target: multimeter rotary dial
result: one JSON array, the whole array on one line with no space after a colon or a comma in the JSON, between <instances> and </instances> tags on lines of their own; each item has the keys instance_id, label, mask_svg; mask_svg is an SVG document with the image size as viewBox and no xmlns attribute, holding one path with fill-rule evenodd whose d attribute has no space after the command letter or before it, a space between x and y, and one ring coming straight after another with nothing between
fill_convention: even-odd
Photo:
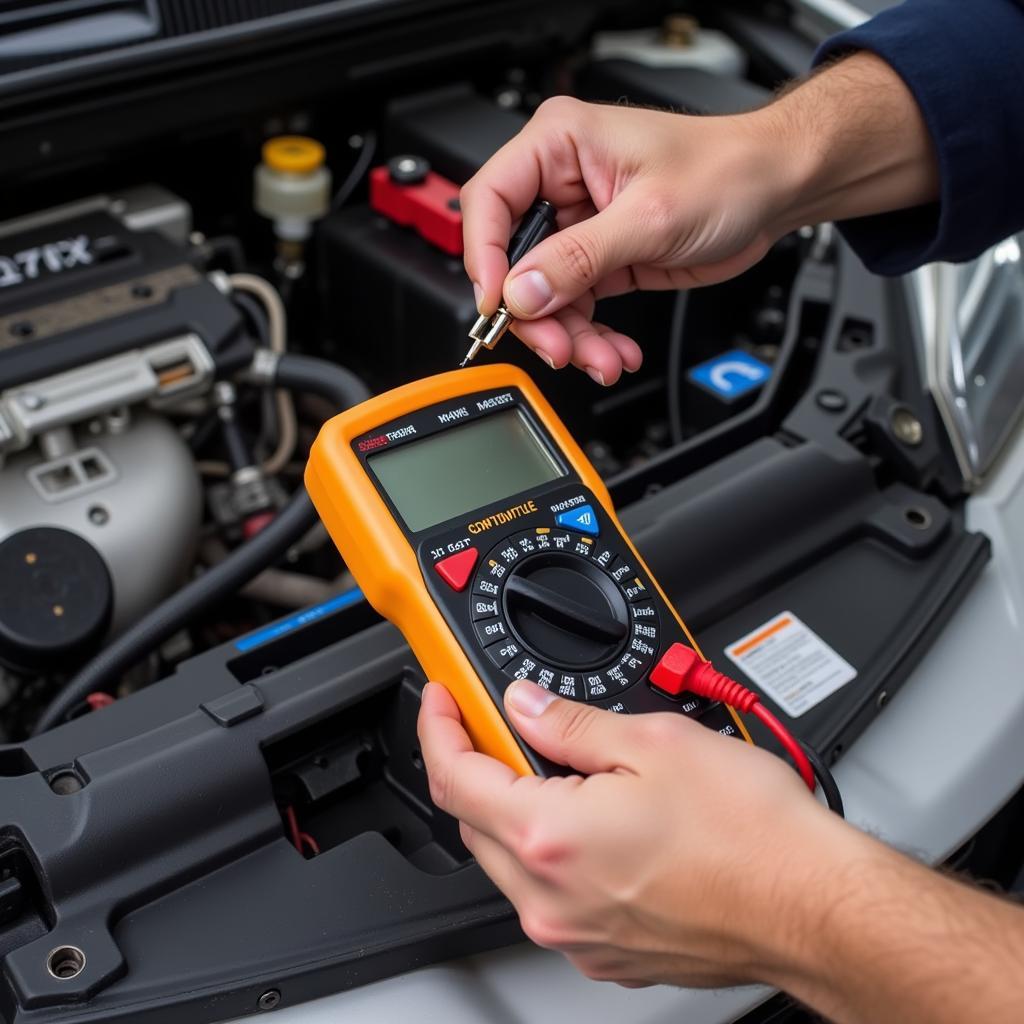
<instances>
[{"instance_id":1,"label":"multimeter rotary dial","mask_svg":"<svg viewBox=\"0 0 1024 1024\"><path fill-rule=\"evenodd\" d=\"M516 566L505 582L503 592L505 617L513 635L544 662L559 668L577 671L602 667L620 654L630 633L630 616L627 602L608 574L590 561L574 553L554 551L531 556Z\"/></svg>"},{"instance_id":2,"label":"multimeter rotary dial","mask_svg":"<svg viewBox=\"0 0 1024 1024\"><path fill-rule=\"evenodd\" d=\"M608 700L638 682L650 668L659 647L659 615L647 583L629 559L593 538L568 530L541 528L515 533L487 552L477 572L470 600L474 630L487 656L508 678L527 678L572 700Z\"/></svg>"}]
</instances>

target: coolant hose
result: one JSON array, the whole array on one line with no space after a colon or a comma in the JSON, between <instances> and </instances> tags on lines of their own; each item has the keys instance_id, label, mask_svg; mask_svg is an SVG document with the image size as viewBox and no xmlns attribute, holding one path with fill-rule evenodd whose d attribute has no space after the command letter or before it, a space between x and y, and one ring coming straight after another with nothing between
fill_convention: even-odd
<instances>
[{"instance_id":1,"label":"coolant hose","mask_svg":"<svg viewBox=\"0 0 1024 1024\"><path fill-rule=\"evenodd\" d=\"M278 559L317 522L317 513L301 485L280 512L256 535L148 613L91 660L56 695L36 723L34 735L58 725L93 692L111 692L120 676L201 613L234 593ZM342 367L317 358L285 353L273 363L271 385L322 396L342 410L371 397L361 379Z\"/></svg>"}]
</instances>

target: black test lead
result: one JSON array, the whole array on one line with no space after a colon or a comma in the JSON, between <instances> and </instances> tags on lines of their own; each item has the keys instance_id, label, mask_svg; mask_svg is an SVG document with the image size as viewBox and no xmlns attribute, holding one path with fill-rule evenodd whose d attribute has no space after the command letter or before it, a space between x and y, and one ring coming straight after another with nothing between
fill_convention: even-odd
<instances>
[{"instance_id":1,"label":"black test lead","mask_svg":"<svg viewBox=\"0 0 1024 1024\"><path fill-rule=\"evenodd\" d=\"M526 213L510 242L508 252L509 267L514 266L523 256L556 230L556 211L550 203L544 200L537 200ZM459 365L463 369L473 360L482 348L493 349L512 323L513 317L502 304L492 316L480 315L468 333L473 342L466 355Z\"/></svg>"}]
</instances>

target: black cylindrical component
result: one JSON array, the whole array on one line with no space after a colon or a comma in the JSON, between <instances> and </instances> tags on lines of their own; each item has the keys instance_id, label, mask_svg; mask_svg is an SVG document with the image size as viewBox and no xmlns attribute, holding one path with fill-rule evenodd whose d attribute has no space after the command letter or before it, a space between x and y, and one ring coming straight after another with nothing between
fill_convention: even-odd
<instances>
[{"instance_id":1,"label":"black cylindrical component","mask_svg":"<svg viewBox=\"0 0 1024 1024\"><path fill-rule=\"evenodd\" d=\"M113 586L104 559L86 539L71 531L53 527L36 527L17 531L0 543L0 643L0 663L19 671L45 671L82 661L97 648L109 626L113 603Z\"/></svg>"},{"instance_id":2,"label":"black cylindrical component","mask_svg":"<svg viewBox=\"0 0 1024 1024\"><path fill-rule=\"evenodd\" d=\"M86 665L60 692L42 714L34 730L37 734L57 725L92 692L112 690L119 676L196 616L234 592L278 559L316 523L317 514L304 489L300 488L269 524L252 538L202 575L193 580L141 619ZM343 368L316 358L286 354L279 359L273 385L319 394L338 406L339 411L369 398L369 392L359 378Z\"/></svg>"},{"instance_id":3,"label":"black cylindrical component","mask_svg":"<svg viewBox=\"0 0 1024 1024\"><path fill-rule=\"evenodd\" d=\"M544 200L537 200L523 218L518 228L511 238L508 250L509 267L513 266L527 253L556 230L556 211L552 204Z\"/></svg>"}]
</instances>

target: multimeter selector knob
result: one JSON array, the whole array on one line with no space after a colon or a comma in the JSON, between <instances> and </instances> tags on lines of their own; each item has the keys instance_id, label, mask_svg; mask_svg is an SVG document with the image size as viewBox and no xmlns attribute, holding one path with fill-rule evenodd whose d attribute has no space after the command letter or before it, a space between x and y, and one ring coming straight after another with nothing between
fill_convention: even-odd
<instances>
[{"instance_id":1,"label":"multimeter selector knob","mask_svg":"<svg viewBox=\"0 0 1024 1024\"><path fill-rule=\"evenodd\" d=\"M620 590L606 573L586 559L570 553L552 552L529 557L516 566L504 585L504 601L506 618L512 630L524 645L550 664L563 668L579 670L605 665L621 651L630 633L630 615L628 605Z\"/></svg>"}]
</instances>

